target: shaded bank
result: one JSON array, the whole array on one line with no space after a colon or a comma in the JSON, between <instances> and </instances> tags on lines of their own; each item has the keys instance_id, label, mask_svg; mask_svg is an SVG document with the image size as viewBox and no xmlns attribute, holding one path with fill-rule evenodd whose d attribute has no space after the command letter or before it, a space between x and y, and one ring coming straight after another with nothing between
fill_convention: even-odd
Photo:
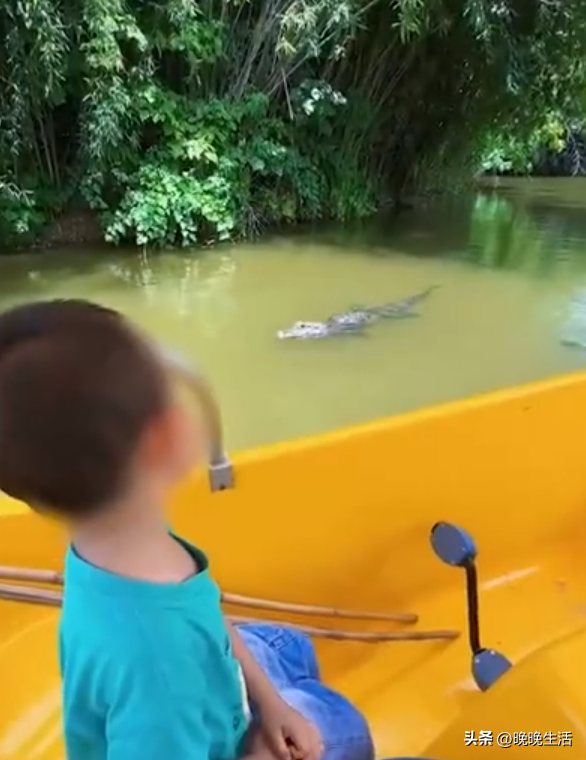
<instances>
[{"instance_id":1,"label":"shaded bank","mask_svg":"<svg viewBox=\"0 0 586 760\"><path fill-rule=\"evenodd\" d=\"M532 164L532 175L545 177L550 176L586 176L586 133L583 129L573 128L567 130L563 136L563 147L557 151L544 146L536 152Z\"/></svg>"},{"instance_id":2,"label":"shaded bank","mask_svg":"<svg viewBox=\"0 0 586 760\"><path fill-rule=\"evenodd\" d=\"M586 130L581 126L565 127L560 125L559 130L550 135L535 134L524 140L509 139L505 136L498 136L489 146L481 157L480 163L485 176L499 176L520 177L524 176L543 177L577 177L586 176Z\"/></svg>"}]
</instances>

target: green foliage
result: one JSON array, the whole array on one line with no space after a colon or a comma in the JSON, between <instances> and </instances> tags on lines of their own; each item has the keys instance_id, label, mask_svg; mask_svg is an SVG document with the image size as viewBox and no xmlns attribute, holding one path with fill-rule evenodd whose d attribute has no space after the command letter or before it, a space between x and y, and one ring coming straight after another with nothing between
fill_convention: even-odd
<instances>
[{"instance_id":1,"label":"green foliage","mask_svg":"<svg viewBox=\"0 0 586 760\"><path fill-rule=\"evenodd\" d=\"M221 99L191 101L152 84L146 87L137 103L142 123L158 128L163 138L145 152L139 165L120 185L125 189L116 209L107 220L106 239L113 242L132 238L140 245L146 244L191 246L196 243L225 240L240 234L252 235L265 225L318 219L329 215L339 218L363 215L374 211L374 199L368 191L368 178L353 165L340 166L327 142L320 144L318 139L329 120L323 109L302 117L306 123L293 122L271 115L269 97L259 93L251 94L234 103ZM306 141L297 139L302 131L308 132ZM303 152L304 143L312 148L310 153Z\"/></svg>"},{"instance_id":2,"label":"green foliage","mask_svg":"<svg viewBox=\"0 0 586 760\"><path fill-rule=\"evenodd\" d=\"M502 130L487 133L478 145L478 161L480 169L483 173L500 174L513 174L518 175L529 174L535 169L535 163L541 152L545 151L554 154L559 153L565 148L568 125L560 115L555 113L549 113L543 123L528 130L517 129L509 132Z\"/></svg>"},{"instance_id":3,"label":"green foliage","mask_svg":"<svg viewBox=\"0 0 586 760\"><path fill-rule=\"evenodd\" d=\"M39 230L45 219L42 213L35 206L32 194L24 191L13 184L0 178L0 240L4 240L8 243L18 240L32 242L35 232Z\"/></svg>"},{"instance_id":4,"label":"green foliage","mask_svg":"<svg viewBox=\"0 0 586 760\"><path fill-rule=\"evenodd\" d=\"M480 141L485 161L511 166L526 163L527 134L543 136L556 120L543 127L544 113L572 118L582 109L586 55L586 0L462 0L248 0L6 0L0 8L0 230L1 242L25 241L69 205L82 203L99 212L107 241L159 246L204 244L259 232L267 226L328 218L344 220L372 214L385 198L425 182L432 173L445 179L447 170L475 155Z\"/></svg>"}]
</instances>

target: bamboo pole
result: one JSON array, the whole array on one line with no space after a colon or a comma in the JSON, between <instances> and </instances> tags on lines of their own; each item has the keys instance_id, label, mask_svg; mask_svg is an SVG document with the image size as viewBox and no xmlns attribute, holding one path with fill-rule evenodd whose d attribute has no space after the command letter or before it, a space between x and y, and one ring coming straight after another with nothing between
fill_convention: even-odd
<instances>
[{"instance_id":1,"label":"bamboo pole","mask_svg":"<svg viewBox=\"0 0 586 760\"><path fill-rule=\"evenodd\" d=\"M251 597L226 592L222 594L222 601L227 604L243 607L310 616L330 617L343 619L366 620L405 623L409 624L418 622L418 616L413 613L382 613L363 610L355 610L272 601L267 599ZM63 577L60 573L51 570L23 568L0 566L0 580L13 580L58 585L63 585Z\"/></svg>"},{"instance_id":2,"label":"bamboo pole","mask_svg":"<svg viewBox=\"0 0 586 760\"><path fill-rule=\"evenodd\" d=\"M63 577L61 573L52 570L23 568L7 566L0 566L0 580L10 580L25 581L61 585L63 584Z\"/></svg>"},{"instance_id":3,"label":"bamboo pole","mask_svg":"<svg viewBox=\"0 0 586 760\"><path fill-rule=\"evenodd\" d=\"M222 593L222 601L228 604L253 608L315 616L334 617L348 619L385 621L390 622L415 623L418 619L418 615L411 613L383 613L361 610L354 610L317 606L279 602L229 593Z\"/></svg>"},{"instance_id":4,"label":"bamboo pole","mask_svg":"<svg viewBox=\"0 0 586 760\"><path fill-rule=\"evenodd\" d=\"M62 602L62 593L58 591L27 587L26 586L6 584L2 583L0 586L0 598L9 600L24 601L52 606L61 606Z\"/></svg>"},{"instance_id":5,"label":"bamboo pole","mask_svg":"<svg viewBox=\"0 0 586 760\"><path fill-rule=\"evenodd\" d=\"M357 641L368 643L375 643L397 641L450 640L457 638L459 634L457 631L442 630L430 631L369 632L353 632L287 623L287 626L303 632L311 636L322 638L338 640ZM62 593L58 591L8 584L0 584L0 599L19 602L26 602L57 607L61 606L62 600ZM261 620L249 617L235 616L227 616L230 621L237 623L259 623L283 625L282 621Z\"/></svg>"},{"instance_id":6,"label":"bamboo pole","mask_svg":"<svg viewBox=\"0 0 586 760\"><path fill-rule=\"evenodd\" d=\"M452 630L409 631L373 632L354 632L295 624L280 621L259 619L237 616L227 616L233 623L262 623L270 625L281 625L298 630L314 637L338 640L358 641L368 643L375 643L395 641L453 640L460 635L458 631Z\"/></svg>"}]
</instances>

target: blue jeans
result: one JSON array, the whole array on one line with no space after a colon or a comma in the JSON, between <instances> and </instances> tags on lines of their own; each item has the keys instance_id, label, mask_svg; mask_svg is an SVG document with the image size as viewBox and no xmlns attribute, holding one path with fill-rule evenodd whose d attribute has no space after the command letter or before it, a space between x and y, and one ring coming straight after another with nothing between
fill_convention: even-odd
<instances>
[{"instance_id":1,"label":"blue jeans","mask_svg":"<svg viewBox=\"0 0 586 760\"><path fill-rule=\"evenodd\" d=\"M282 626L255 623L238 625L239 632L245 643L284 700L318 728L324 745L324 754L321 760L374 760L373 742L365 718L347 699L321 682L317 660L311 640L304 633Z\"/></svg>"}]
</instances>

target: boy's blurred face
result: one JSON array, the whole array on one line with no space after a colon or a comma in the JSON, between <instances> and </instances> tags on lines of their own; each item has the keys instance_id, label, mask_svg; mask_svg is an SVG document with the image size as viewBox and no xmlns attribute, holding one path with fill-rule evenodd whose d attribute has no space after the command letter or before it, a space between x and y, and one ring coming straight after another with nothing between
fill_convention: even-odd
<instances>
[{"instance_id":1,"label":"boy's blurred face","mask_svg":"<svg viewBox=\"0 0 586 760\"><path fill-rule=\"evenodd\" d=\"M145 434L137 452L136 471L137 477L146 483L151 482L154 487L164 492L172 488L200 462L204 454L204 447L200 430L194 418L188 413L183 404L176 400L172 400L163 414L159 415L151 424Z\"/></svg>"}]
</instances>

